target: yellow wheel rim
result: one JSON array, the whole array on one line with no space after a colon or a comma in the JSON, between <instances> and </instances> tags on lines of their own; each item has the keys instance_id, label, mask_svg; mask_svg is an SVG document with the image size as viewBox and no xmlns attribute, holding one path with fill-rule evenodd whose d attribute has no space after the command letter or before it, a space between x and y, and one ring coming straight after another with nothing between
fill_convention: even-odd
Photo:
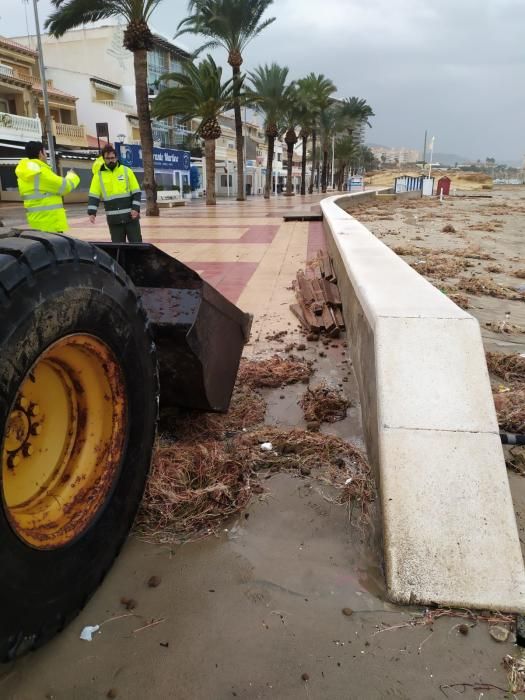
<instances>
[{"instance_id":1,"label":"yellow wheel rim","mask_svg":"<svg viewBox=\"0 0 525 700\"><path fill-rule=\"evenodd\" d=\"M7 423L1 453L3 502L11 524L19 537L32 547L40 549L54 549L69 543L86 530L100 512L113 486L122 455L126 430L126 394L122 373L113 353L105 343L90 335L76 334L62 338L47 349L38 359L22 382Z\"/></svg>"}]
</instances>

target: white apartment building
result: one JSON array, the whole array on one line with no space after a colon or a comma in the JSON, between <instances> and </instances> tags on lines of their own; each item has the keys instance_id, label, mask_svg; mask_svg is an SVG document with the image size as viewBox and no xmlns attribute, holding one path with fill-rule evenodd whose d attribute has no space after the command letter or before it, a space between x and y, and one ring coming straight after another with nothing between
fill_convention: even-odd
<instances>
[{"instance_id":1,"label":"white apartment building","mask_svg":"<svg viewBox=\"0 0 525 700\"><path fill-rule=\"evenodd\" d=\"M390 164L399 164L414 163L420 160L420 152L416 149L410 149L403 147L370 146L370 149L378 161Z\"/></svg>"},{"instance_id":2,"label":"white apartment building","mask_svg":"<svg viewBox=\"0 0 525 700\"><path fill-rule=\"evenodd\" d=\"M123 47L124 26L120 24L109 24L101 27L87 27L66 32L61 38L57 39L49 35L42 36L46 75L61 89L78 97L76 105L79 122L85 125L88 134L97 134L97 124L108 124L110 142L121 141L132 144L140 141L135 93L133 54ZM159 78L164 73L180 70L180 61L190 55L159 34L154 34L154 49L148 53L148 83L151 97L156 96L160 85ZM173 117L167 120L154 120L152 124L155 145L161 147L175 147L181 142L184 131ZM32 49L36 48L36 36L17 37L16 41Z\"/></svg>"},{"instance_id":3,"label":"white apartment building","mask_svg":"<svg viewBox=\"0 0 525 700\"><path fill-rule=\"evenodd\" d=\"M404 163L415 163L421 158L421 154L416 148L412 148L381 146L371 146L370 149L379 162L386 163L396 163L400 165Z\"/></svg>"}]
</instances>

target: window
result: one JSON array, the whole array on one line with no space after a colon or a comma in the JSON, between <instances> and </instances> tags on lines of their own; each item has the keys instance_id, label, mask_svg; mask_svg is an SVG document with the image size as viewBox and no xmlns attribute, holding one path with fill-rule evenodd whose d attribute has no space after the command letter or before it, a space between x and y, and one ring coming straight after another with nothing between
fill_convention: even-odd
<instances>
[{"instance_id":1,"label":"window","mask_svg":"<svg viewBox=\"0 0 525 700\"><path fill-rule=\"evenodd\" d=\"M72 112L69 110L64 109L60 109L60 122L63 124L71 124L73 123L72 118Z\"/></svg>"},{"instance_id":2,"label":"window","mask_svg":"<svg viewBox=\"0 0 525 700\"><path fill-rule=\"evenodd\" d=\"M107 91L107 92L96 86L95 91L95 100L100 102L101 101L111 101L115 100L115 94L112 92Z\"/></svg>"},{"instance_id":3,"label":"window","mask_svg":"<svg viewBox=\"0 0 525 700\"><path fill-rule=\"evenodd\" d=\"M153 85L159 81L161 75L170 71L169 58L169 54L165 51L155 46L148 54L148 74L147 79L148 85Z\"/></svg>"},{"instance_id":4,"label":"window","mask_svg":"<svg viewBox=\"0 0 525 700\"><path fill-rule=\"evenodd\" d=\"M224 188L228 187L228 180L230 189L232 186L232 175L221 175L221 187L225 187Z\"/></svg>"}]
</instances>

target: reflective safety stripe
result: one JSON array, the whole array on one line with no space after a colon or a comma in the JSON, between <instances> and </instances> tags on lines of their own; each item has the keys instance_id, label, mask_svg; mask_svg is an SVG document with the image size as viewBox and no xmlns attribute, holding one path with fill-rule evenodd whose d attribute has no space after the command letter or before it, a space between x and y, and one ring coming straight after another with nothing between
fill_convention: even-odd
<instances>
[{"instance_id":1,"label":"reflective safety stripe","mask_svg":"<svg viewBox=\"0 0 525 700\"><path fill-rule=\"evenodd\" d=\"M90 191L88 194L89 198L99 201L100 201L100 197L99 196L95 194Z\"/></svg>"},{"instance_id":2,"label":"reflective safety stripe","mask_svg":"<svg viewBox=\"0 0 525 700\"><path fill-rule=\"evenodd\" d=\"M129 191L129 182L128 169L125 165L124 168L125 177L126 185L126 189L128 193Z\"/></svg>"},{"instance_id":3,"label":"reflective safety stripe","mask_svg":"<svg viewBox=\"0 0 525 700\"><path fill-rule=\"evenodd\" d=\"M107 199L107 195L103 181L102 170L99 170L99 177L101 192L103 199L105 200Z\"/></svg>"},{"instance_id":4,"label":"reflective safety stripe","mask_svg":"<svg viewBox=\"0 0 525 700\"><path fill-rule=\"evenodd\" d=\"M98 207L95 205L88 205L88 211L92 211L96 212L98 211Z\"/></svg>"},{"instance_id":5,"label":"reflective safety stripe","mask_svg":"<svg viewBox=\"0 0 525 700\"><path fill-rule=\"evenodd\" d=\"M128 194L130 193L122 193L118 194L107 197L104 198L105 202L110 201L118 199L124 199L129 200L130 195Z\"/></svg>"},{"instance_id":6,"label":"reflective safety stripe","mask_svg":"<svg viewBox=\"0 0 525 700\"><path fill-rule=\"evenodd\" d=\"M115 215L127 213L131 213L131 208L125 208L127 209L122 209L106 211L106 216L109 218Z\"/></svg>"},{"instance_id":7,"label":"reflective safety stripe","mask_svg":"<svg viewBox=\"0 0 525 700\"><path fill-rule=\"evenodd\" d=\"M141 189L139 188L137 189L131 190L131 194L136 194L141 192Z\"/></svg>"},{"instance_id":8,"label":"reflective safety stripe","mask_svg":"<svg viewBox=\"0 0 525 700\"><path fill-rule=\"evenodd\" d=\"M65 179L64 177L63 182L59 190L58 194L61 195L64 193L67 188L68 184L68 182L66 178Z\"/></svg>"},{"instance_id":9,"label":"reflective safety stripe","mask_svg":"<svg viewBox=\"0 0 525 700\"><path fill-rule=\"evenodd\" d=\"M40 211L44 211L61 209L63 208L63 204L55 204L53 205L42 206L32 207L28 207L28 213L30 213Z\"/></svg>"},{"instance_id":10,"label":"reflective safety stripe","mask_svg":"<svg viewBox=\"0 0 525 700\"><path fill-rule=\"evenodd\" d=\"M22 195L22 200L26 201L30 200L41 199L45 196L45 193L35 192L36 193L26 195Z\"/></svg>"}]
</instances>

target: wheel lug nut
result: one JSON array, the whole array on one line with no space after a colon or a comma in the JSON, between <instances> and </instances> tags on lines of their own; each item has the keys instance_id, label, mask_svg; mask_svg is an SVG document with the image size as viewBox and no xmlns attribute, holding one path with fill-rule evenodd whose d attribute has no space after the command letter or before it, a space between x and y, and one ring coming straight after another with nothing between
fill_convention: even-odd
<instances>
[{"instance_id":1,"label":"wheel lug nut","mask_svg":"<svg viewBox=\"0 0 525 700\"><path fill-rule=\"evenodd\" d=\"M19 463L21 458L17 455L12 454L8 456L8 458L7 462L8 468L12 469L16 467Z\"/></svg>"},{"instance_id":2,"label":"wheel lug nut","mask_svg":"<svg viewBox=\"0 0 525 700\"><path fill-rule=\"evenodd\" d=\"M17 401L17 405L20 409L25 410L29 407L29 402L26 398L21 396Z\"/></svg>"},{"instance_id":3,"label":"wheel lug nut","mask_svg":"<svg viewBox=\"0 0 525 700\"><path fill-rule=\"evenodd\" d=\"M33 446L29 443L25 443L22 449L23 453L24 456L28 457L32 455L34 451L34 450Z\"/></svg>"},{"instance_id":4,"label":"wheel lug nut","mask_svg":"<svg viewBox=\"0 0 525 700\"><path fill-rule=\"evenodd\" d=\"M41 434L42 430L42 428L40 424L36 424L32 425L30 430L31 434L32 435L37 436Z\"/></svg>"},{"instance_id":5,"label":"wheel lug nut","mask_svg":"<svg viewBox=\"0 0 525 700\"><path fill-rule=\"evenodd\" d=\"M40 411L39 405L35 403L31 403L29 406L29 411L28 411L31 416L35 416L39 415Z\"/></svg>"}]
</instances>

